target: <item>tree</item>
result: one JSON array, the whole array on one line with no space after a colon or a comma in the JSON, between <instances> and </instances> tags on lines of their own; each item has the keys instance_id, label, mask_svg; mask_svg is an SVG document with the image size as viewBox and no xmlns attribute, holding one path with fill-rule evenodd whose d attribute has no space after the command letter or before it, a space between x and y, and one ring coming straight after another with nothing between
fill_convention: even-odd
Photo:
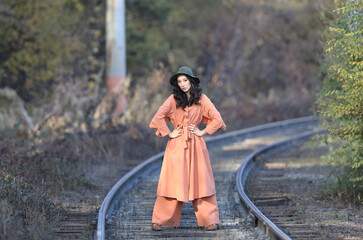
<instances>
[{"instance_id":1,"label":"tree","mask_svg":"<svg viewBox=\"0 0 363 240\"><path fill-rule=\"evenodd\" d=\"M0 6L0 88L8 86L15 89L20 97L26 102L42 102L52 95L52 86L65 76L71 74L80 75L84 72L95 72L99 69L92 70L88 61L91 51L99 46L92 41L96 37L91 37L91 32L98 21L102 21L104 27L104 20L98 16L99 9L97 0L84 1L80 0L2 0ZM105 39L98 36L97 41ZM102 20L95 20L97 17Z\"/></svg>"},{"instance_id":2,"label":"tree","mask_svg":"<svg viewBox=\"0 0 363 240\"><path fill-rule=\"evenodd\" d=\"M332 148L330 152L326 157L332 162L341 167L342 171L337 181L348 183L343 187L360 201L363 199L363 90L363 78L362 69L363 65L362 61L363 53L362 43L363 25L363 0L337 0L339 8L335 10L336 16L336 20L329 29L325 55L324 70L325 77L322 90L319 97L318 102L323 126L328 129L330 135L329 142L337 142L341 143L338 148Z\"/></svg>"}]
</instances>

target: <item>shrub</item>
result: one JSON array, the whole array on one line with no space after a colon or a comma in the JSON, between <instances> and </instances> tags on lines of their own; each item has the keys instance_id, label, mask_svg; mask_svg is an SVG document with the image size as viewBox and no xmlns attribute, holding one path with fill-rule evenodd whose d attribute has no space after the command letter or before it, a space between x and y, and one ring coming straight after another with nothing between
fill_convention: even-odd
<instances>
[{"instance_id":1,"label":"shrub","mask_svg":"<svg viewBox=\"0 0 363 240\"><path fill-rule=\"evenodd\" d=\"M362 201L363 195L363 126L362 118L363 116L363 89L362 58L363 54L362 41L362 35L363 31L362 26L363 20L362 18L363 0L337 0L338 7L335 11L336 19L330 27L328 31L323 68L324 80L322 90L318 99L319 110L323 126L328 129L330 135L327 139L327 142L334 143L341 143L335 147L324 157L340 168L341 177L337 179L344 179L348 177L349 181L338 181L337 186L344 182L349 186L337 188L346 193L355 196L355 200Z\"/></svg>"}]
</instances>

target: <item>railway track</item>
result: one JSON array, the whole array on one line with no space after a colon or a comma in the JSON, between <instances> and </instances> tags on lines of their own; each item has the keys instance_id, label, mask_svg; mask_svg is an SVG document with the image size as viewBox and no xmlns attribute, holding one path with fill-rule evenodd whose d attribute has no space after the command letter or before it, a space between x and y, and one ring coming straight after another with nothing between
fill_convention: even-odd
<instances>
[{"instance_id":1,"label":"railway track","mask_svg":"<svg viewBox=\"0 0 363 240\"><path fill-rule=\"evenodd\" d=\"M162 232L154 232L150 230L153 205L156 198L156 190L163 153L153 156L138 166L118 181L106 197L99 212L97 232L97 239L182 239L189 238L208 239L212 238L227 239L264 239L268 238L260 231L256 231L254 218L249 218L252 212L243 208L241 204L238 188L238 180L236 185L236 173L242 162L258 149L292 136L310 131L319 124L309 117L273 123L220 135L206 140L210 155L217 191L217 198L220 215L221 227L219 231L208 232L197 226L192 204L184 204L181 220L180 227L164 227Z\"/></svg>"},{"instance_id":2,"label":"railway track","mask_svg":"<svg viewBox=\"0 0 363 240\"><path fill-rule=\"evenodd\" d=\"M56 229L56 239L86 239L92 237L87 234L94 225L94 220L96 216L94 209L87 208L83 207L73 207L68 210L64 215L60 221Z\"/></svg>"},{"instance_id":3,"label":"railway track","mask_svg":"<svg viewBox=\"0 0 363 240\"><path fill-rule=\"evenodd\" d=\"M245 185L246 193L257 208L280 229L292 239L313 239L317 240L328 239L342 239L340 238L333 238L313 223L306 221L303 211L299 205L299 197L297 193L303 186L308 187L302 182L310 182L314 181L314 173L308 174L298 167L299 165L296 161L300 156L304 152L299 152L299 149L308 138L290 142L288 146L285 144L281 147L259 156L255 166L249 175Z\"/></svg>"},{"instance_id":4,"label":"railway track","mask_svg":"<svg viewBox=\"0 0 363 240\"><path fill-rule=\"evenodd\" d=\"M282 155L292 146L301 145L313 135L324 132L324 130L317 130L303 133L261 148L257 150L246 158L236 177L237 188L242 201L244 202L248 212L255 220L255 225L259 227L264 233L273 239L328 239L325 235L321 234L321 230L314 228L312 224L307 223L299 211L298 203L293 201L287 186L282 185L284 181L293 181L295 176L290 176L287 166L287 162L281 162L278 157L272 158L273 155ZM286 185L292 185L291 182Z\"/></svg>"}]
</instances>

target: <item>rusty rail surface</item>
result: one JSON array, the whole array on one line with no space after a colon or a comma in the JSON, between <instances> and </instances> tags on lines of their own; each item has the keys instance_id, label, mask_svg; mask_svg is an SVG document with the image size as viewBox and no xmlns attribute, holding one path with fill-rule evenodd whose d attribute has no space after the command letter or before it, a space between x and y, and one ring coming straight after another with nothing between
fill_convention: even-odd
<instances>
[{"instance_id":1,"label":"rusty rail surface","mask_svg":"<svg viewBox=\"0 0 363 240\"><path fill-rule=\"evenodd\" d=\"M98 240L105 240L105 234L106 216L111 212L113 207L113 203L116 198L121 195L126 191L131 188L129 184L135 184L139 181L139 177L146 172L152 171L156 167L158 167L163 158L164 152L161 152L147 159L143 162L134 168L124 176L114 185L105 198L103 202L99 211L97 229L95 238ZM206 138L204 142L209 143L234 137L254 133L265 131L271 129L305 123L317 121L311 117L303 117L301 118L293 119L282 121L270 123L258 126L240 130L238 130L223 134L212 137ZM258 154L262 152L267 150L268 148L263 147L262 150L258 150L253 153ZM252 203L247 196L243 198L248 202ZM240 169L247 169L244 163ZM254 209L253 212L259 212L258 209ZM255 158L250 154L249 159ZM243 184L241 190L244 194ZM270 148L276 144L271 144L273 145L269 145ZM241 175L240 170L237 174ZM241 188L238 188L239 193ZM267 218L267 223L270 222ZM247 170L243 170L242 173L246 171Z\"/></svg>"}]
</instances>

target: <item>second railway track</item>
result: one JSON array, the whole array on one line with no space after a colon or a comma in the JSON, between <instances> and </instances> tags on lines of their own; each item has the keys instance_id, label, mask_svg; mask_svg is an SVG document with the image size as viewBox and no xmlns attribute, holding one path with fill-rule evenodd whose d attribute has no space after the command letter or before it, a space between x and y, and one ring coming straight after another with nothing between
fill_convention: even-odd
<instances>
[{"instance_id":1,"label":"second railway track","mask_svg":"<svg viewBox=\"0 0 363 240\"><path fill-rule=\"evenodd\" d=\"M299 206L299 195L298 190L304 192L304 188L309 188L304 184L308 178L310 182L316 180L315 176L316 174L304 171L296 162L296 158L300 158L300 155L304 155L299 149L309 137L291 142L271 151L259 156L256 165L251 171L245 185L247 194L258 209L279 228L292 239L298 239L302 240L307 239L321 240L326 239L342 239L340 238L333 238L316 226L311 222L307 222Z\"/></svg>"},{"instance_id":2,"label":"second railway track","mask_svg":"<svg viewBox=\"0 0 363 240\"><path fill-rule=\"evenodd\" d=\"M208 239L212 238L225 239L266 239L265 235L255 231L253 224L248 220L246 211L242 208L237 192L235 181L236 172L245 158L258 148L268 145L289 137L312 130L318 123L310 118L299 119L264 125L259 127L229 133L211 138L207 143L213 169L217 191L217 198L220 215L221 227L219 231L208 232L197 226L192 204L184 204L181 220L180 227L164 227L162 232L153 232L150 227L153 207L156 197L156 191L162 157L162 153L154 157L147 165L141 166L115 185L105 200L100 210L97 234L97 239L186 239Z\"/></svg>"}]
</instances>

